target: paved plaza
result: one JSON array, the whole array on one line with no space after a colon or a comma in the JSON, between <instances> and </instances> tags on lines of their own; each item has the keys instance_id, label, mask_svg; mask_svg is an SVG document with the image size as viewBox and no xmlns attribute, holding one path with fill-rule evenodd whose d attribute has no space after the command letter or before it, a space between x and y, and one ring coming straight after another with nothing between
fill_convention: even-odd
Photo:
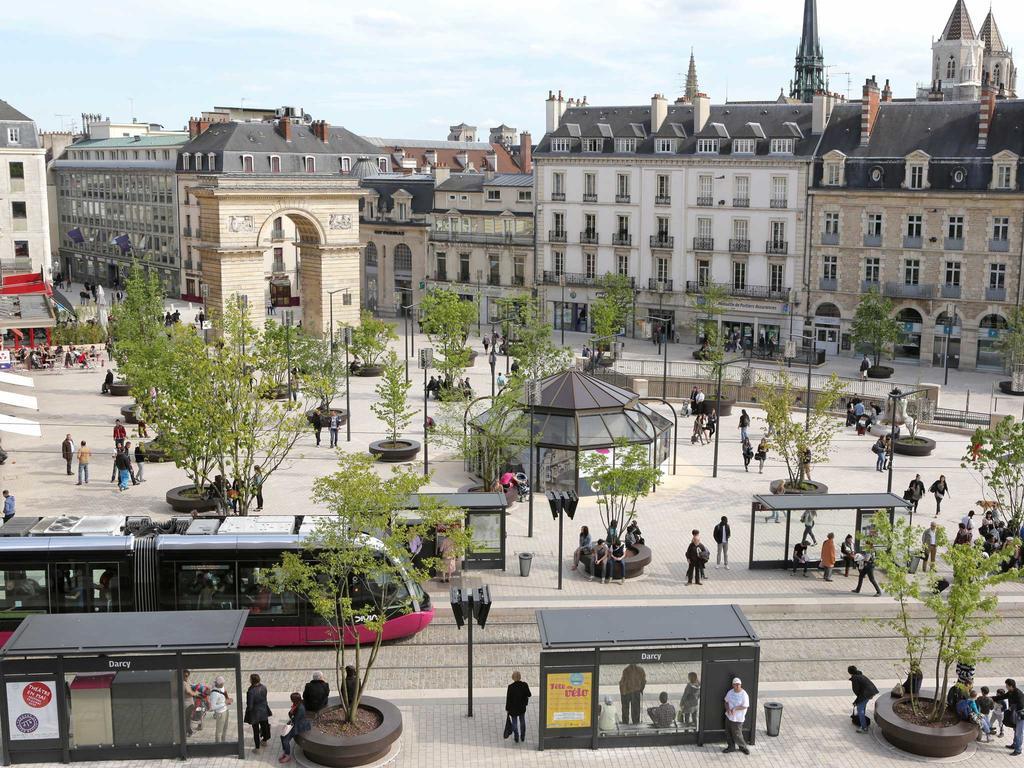
<instances>
[{"instance_id":1,"label":"paved plaza","mask_svg":"<svg viewBox=\"0 0 1024 768\"><path fill-rule=\"evenodd\" d=\"M407 768L442 765L523 766L620 765L650 766L724 764L734 759L760 766L820 764L886 766L912 762L873 737L856 735L847 717L852 696L842 672L850 659L862 665L884 691L896 680L899 641L862 617L884 615L893 608L888 598L851 594L853 576L825 583L818 572L805 577L783 571L749 571L752 494L768 493L769 482L786 474L776 457L770 457L763 474L742 469L737 409L721 422L719 477L712 478L713 447L689 444L690 419L681 419L676 474L667 474L655 492L640 504L639 521L655 558L645 574L622 585L595 582L565 567L563 590L557 590L558 530L542 497L536 499L533 537L528 536L528 504L519 502L508 510L507 570L474 572L468 578L489 583L495 604L488 627L477 636L477 712L472 720L465 718L464 636L450 623L442 585L427 586L439 604L436 624L416 637L385 647L373 684L375 692L397 701L406 716L402 750L395 764ZM536 692L538 639L532 611L544 607L701 604L725 602L741 604L762 637L761 702L776 698L786 705L781 737L766 737L761 712L753 757L721 755L719 746L603 750L598 752L536 751L536 697L528 715L531 735L524 746L501 741L503 687L512 669L521 668ZM43 437L6 436L3 443L11 458L1 469L3 486L16 495L18 515L48 515L60 512L168 515L165 490L186 482L183 472L170 464L145 465L145 482L120 494L109 476L113 422L128 400L99 394L105 369L34 373ZM951 492L938 519L949 530L983 494L980 477L959 465L967 442L964 434L928 431L938 448L926 459L897 456L892 490L899 495L917 472L927 485L945 473ZM309 498L312 479L335 469L334 451L316 446L310 430L285 465L266 482L264 514L301 514L316 509ZM887 475L875 471L870 438L842 428L829 463L816 466L812 474L833 492L885 491ZM332 667L324 650L281 651L258 649L243 652L243 672L260 671L269 685L276 714L284 714L288 690L300 687L311 669ZM1009 675L1023 676L1017 639L1024 631L1024 587L1015 583L1002 586L1002 621L992 634L991 659L978 670L991 683ZM686 587L684 551L691 529L699 528L714 552L711 530L722 514L729 517L733 532L728 570L709 564L705 585ZM382 429L370 412L376 380L353 378L352 383L352 443L341 442L340 450L363 451ZM95 447L90 484L79 488L65 473L59 447L66 433ZM430 490L450 491L472 481L458 459L432 448ZM755 557L783 558L785 525L758 522ZM955 373L941 397L965 403L968 385L988 393L997 376ZM570 558L579 524L600 528L595 502L584 498L573 522L566 521L564 548ZM831 530L840 539L854 529L853 513L822 513L814 530L820 541ZM490 391L490 373L482 353L469 376L478 395ZM978 756L999 766L1007 762L1006 750L994 744L978 746ZM930 381L935 370L899 368L895 378L901 382ZM653 345L630 342L626 356L654 358ZM534 555L530 577L519 577L516 562L521 551ZM259 755L247 751L248 762L276 763L279 747ZM923 524L934 518L934 501L924 498L917 517ZM749 408L755 444L764 427L759 410ZM420 404L422 374L412 362L414 403ZM234 757L190 761L203 766L237 765ZM857 361L839 360L835 369L852 376ZM419 418L408 436L422 438ZM584 337L567 334L566 342L581 345Z\"/></svg>"}]
</instances>

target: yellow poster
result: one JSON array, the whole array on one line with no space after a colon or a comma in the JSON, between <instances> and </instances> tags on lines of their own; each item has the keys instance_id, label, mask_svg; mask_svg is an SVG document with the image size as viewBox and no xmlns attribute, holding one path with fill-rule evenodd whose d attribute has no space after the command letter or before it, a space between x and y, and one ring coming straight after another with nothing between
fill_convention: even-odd
<instances>
[{"instance_id":1,"label":"yellow poster","mask_svg":"<svg viewBox=\"0 0 1024 768\"><path fill-rule=\"evenodd\" d=\"M591 728L592 684L592 673L574 672L572 673L552 673L547 675L546 718L547 729L570 728Z\"/></svg>"}]
</instances>

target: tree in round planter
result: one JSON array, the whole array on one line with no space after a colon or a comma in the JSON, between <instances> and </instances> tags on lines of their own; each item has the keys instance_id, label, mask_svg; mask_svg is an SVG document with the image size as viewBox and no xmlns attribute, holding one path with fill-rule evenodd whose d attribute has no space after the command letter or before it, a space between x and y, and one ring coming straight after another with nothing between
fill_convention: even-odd
<instances>
[{"instance_id":1,"label":"tree in round planter","mask_svg":"<svg viewBox=\"0 0 1024 768\"><path fill-rule=\"evenodd\" d=\"M398 340L398 336L391 324L374 316L371 312L364 310L360 314L360 324L352 328L352 339L349 348L353 358L353 374L360 376L379 376L390 343ZM343 328L344 324L338 324Z\"/></svg>"},{"instance_id":2,"label":"tree in round planter","mask_svg":"<svg viewBox=\"0 0 1024 768\"><path fill-rule=\"evenodd\" d=\"M930 411L930 402L925 393L920 392L906 400L898 400L897 403L904 403L903 422L907 429L908 434L898 437L894 446L894 452L902 455L922 457L930 455L936 446L935 441L918 434L922 421ZM891 397L886 408L890 411L893 407L893 401Z\"/></svg>"},{"instance_id":3,"label":"tree in round planter","mask_svg":"<svg viewBox=\"0 0 1024 768\"><path fill-rule=\"evenodd\" d=\"M398 598L391 585L426 582L443 563L438 556L409 557L424 541L436 544L419 551L439 550L439 531L447 538L446 557L460 558L470 543L470 532L463 528L463 512L421 495L418 523L396 519L395 511L405 508L410 496L418 493L429 480L410 468L396 467L383 476L375 471L373 458L365 454L339 454L337 472L314 481L313 500L329 509L329 514L318 517L314 531L304 541L304 551L283 553L281 561L263 577L274 593L293 592L303 596L328 628L328 638L335 652L334 685L340 696L339 705L329 706L313 718L313 732L331 734L332 747L343 758L347 739L360 733L355 721L371 681L383 637L384 622L393 615L396 601L409 605L413 597ZM352 699L345 684L344 669L352 665L358 682ZM374 531L373 539L363 531Z\"/></svg>"},{"instance_id":4,"label":"tree in round planter","mask_svg":"<svg viewBox=\"0 0 1024 768\"><path fill-rule=\"evenodd\" d=\"M510 317L515 329L513 340L510 346L510 354L517 365L518 375L522 380L539 380L570 368L573 363L572 349L555 344L552 333L552 325L545 323L539 302L528 294L520 294L511 297L501 298L498 302L503 317Z\"/></svg>"},{"instance_id":5,"label":"tree in round planter","mask_svg":"<svg viewBox=\"0 0 1024 768\"><path fill-rule=\"evenodd\" d=\"M983 654L989 641L988 628L997 617L998 597L992 589L1000 583L1020 577L1019 569L1006 567L1013 554L1013 543L989 555L979 542L950 546L943 527L936 530L936 549L953 574L949 587L941 592L936 588L940 577L936 570L916 569L910 565L920 555L923 529L900 517L892 522L887 512L879 511L874 516L868 542L875 554L876 563L884 574L883 589L897 602L896 616L877 620L900 636L904 646L904 664L908 677L924 674L927 657L934 656L934 696L922 699L914 690L897 702L876 702L879 726L888 741L901 748L924 756L951 756L963 751L976 732L972 726L966 740L956 714L949 712L946 697L952 684L950 674L958 664L973 666L988 659ZM917 622L910 609L922 603L932 615L933 621ZM927 732L921 733L921 725L929 726Z\"/></svg>"},{"instance_id":6,"label":"tree in round planter","mask_svg":"<svg viewBox=\"0 0 1024 768\"><path fill-rule=\"evenodd\" d=\"M442 397L459 399L458 383L470 363L471 357L467 344L469 329L477 319L478 308L475 302L463 300L458 294L448 288L435 288L426 294L420 303L421 316L420 330L428 336L435 350L434 365L441 377Z\"/></svg>"},{"instance_id":7,"label":"tree in round planter","mask_svg":"<svg viewBox=\"0 0 1024 768\"><path fill-rule=\"evenodd\" d=\"M383 375L376 387L377 400L370 406L372 412L386 427L387 439L373 442L369 447L369 452L384 461L406 461L414 458L421 448L417 441L406 439L400 439L402 431L410 425L417 411L409 407L407 398L412 382L405 379L404 365L392 351L383 370Z\"/></svg>"},{"instance_id":8,"label":"tree in round planter","mask_svg":"<svg viewBox=\"0 0 1024 768\"><path fill-rule=\"evenodd\" d=\"M902 325L896 320L893 302L882 296L877 289L873 289L863 296L857 306L851 328L851 338L856 348L866 350L873 358L874 364L867 374L873 378L887 378L893 374L893 368L880 365L881 356L887 347L898 343L904 336Z\"/></svg>"},{"instance_id":9,"label":"tree in round planter","mask_svg":"<svg viewBox=\"0 0 1024 768\"><path fill-rule=\"evenodd\" d=\"M1011 417L1006 417L990 428L978 428L970 439L970 444L961 462L961 467L975 469L984 478L985 486L994 498L995 506L1005 519L1011 531L1019 531L1024 522L1024 423Z\"/></svg>"},{"instance_id":10,"label":"tree in round planter","mask_svg":"<svg viewBox=\"0 0 1024 768\"><path fill-rule=\"evenodd\" d=\"M317 405L307 415L311 417L314 412L319 412L322 426L328 426L333 412L343 414L346 419L350 417L345 411L331 408L333 400L343 394L346 380L344 358L336 349L332 351L329 339L320 339L301 333L300 352L302 383L303 391Z\"/></svg>"},{"instance_id":11,"label":"tree in round planter","mask_svg":"<svg viewBox=\"0 0 1024 768\"><path fill-rule=\"evenodd\" d=\"M782 487L788 492L813 491L817 488L806 475L804 458L809 451L812 465L826 463L835 435L841 431L842 422L832 414L845 393L844 386L836 374L832 374L816 395L808 417L793 419L793 412L797 405L797 387L793 379L783 370L779 370L774 376L757 384L757 399L764 411L769 433L766 437L769 451L779 456L786 465L788 477Z\"/></svg>"},{"instance_id":12,"label":"tree in round planter","mask_svg":"<svg viewBox=\"0 0 1024 768\"><path fill-rule=\"evenodd\" d=\"M629 277L615 273L607 273L598 278L597 284L598 298L591 303L590 314L594 339L594 366L604 364L606 352L612 348L613 337L624 333L629 319L634 297L632 283Z\"/></svg>"}]
</instances>

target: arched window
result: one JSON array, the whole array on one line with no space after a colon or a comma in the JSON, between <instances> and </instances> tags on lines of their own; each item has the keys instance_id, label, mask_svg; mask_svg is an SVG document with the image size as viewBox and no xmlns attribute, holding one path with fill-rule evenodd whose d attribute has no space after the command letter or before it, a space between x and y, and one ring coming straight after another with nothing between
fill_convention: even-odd
<instances>
[{"instance_id":1,"label":"arched window","mask_svg":"<svg viewBox=\"0 0 1024 768\"><path fill-rule=\"evenodd\" d=\"M905 323L922 324L922 316L917 310L910 308L905 308L897 314L897 320L900 322Z\"/></svg>"},{"instance_id":2,"label":"arched window","mask_svg":"<svg viewBox=\"0 0 1024 768\"><path fill-rule=\"evenodd\" d=\"M412 268L412 253L410 248L404 243L400 243L394 247L394 269L397 271L404 271L411 272Z\"/></svg>"},{"instance_id":3,"label":"arched window","mask_svg":"<svg viewBox=\"0 0 1024 768\"><path fill-rule=\"evenodd\" d=\"M815 313L815 317L820 317L841 318L841 313L837 306L831 303L826 302L818 306Z\"/></svg>"},{"instance_id":4,"label":"arched window","mask_svg":"<svg viewBox=\"0 0 1024 768\"><path fill-rule=\"evenodd\" d=\"M1004 330L1008 328L1008 323L1006 319L1000 315L996 314L991 314L982 318L978 326L983 329L987 329Z\"/></svg>"},{"instance_id":5,"label":"arched window","mask_svg":"<svg viewBox=\"0 0 1024 768\"><path fill-rule=\"evenodd\" d=\"M946 74L947 79L955 79L956 75L956 63L954 57L952 55L947 63Z\"/></svg>"},{"instance_id":6,"label":"arched window","mask_svg":"<svg viewBox=\"0 0 1024 768\"><path fill-rule=\"evenodd\" d=\"M993 84L997 86L1002 86L1003 84L1001 80L1001 67L998 63L994 66L993 75Z\"/></svg>"},{"instance_id":7,"label":"arched window","mask_svg":"<svg viewBox=\"0 0 1024 768\"><path fill-rule=\"evenodd\" d=\"M365 262L367 266L376 266L378 262L377 246L372 242L368 242L365 248Z\"/></svg>"}]
</instances>

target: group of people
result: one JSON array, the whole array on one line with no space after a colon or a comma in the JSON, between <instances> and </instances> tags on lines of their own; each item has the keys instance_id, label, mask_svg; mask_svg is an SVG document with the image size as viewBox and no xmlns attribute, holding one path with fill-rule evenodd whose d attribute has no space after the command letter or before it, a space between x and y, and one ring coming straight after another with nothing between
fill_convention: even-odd
<instances>
[{"instance_id":1,"label":"group of people","mask_svg":"<svg viewBox=\"0 0 1024 768\"><path fill-rule=\"evenodd\" d=\"M590 570L589 581L598 578L603 584L615 580L617 575L619 584L624 584L626 569L626 561L628 550L644 544L644 538L636 520L629 520L625 530L620 532L618 519L611 519L603 537L599 538L595 545L588 526L581 526L578 545L574 552L572 570L577 570L583 557L590 560Z\"/></svg>"},{"instance_id":2,"label":"group of people","mask_svg":"<svg viewBox=\"0 0 1024 768\"><path fill-rule=\"evenodd\" d=\"M904 493L903 498L911 503L913 512L917 512L919 503L926 493L925 485L921 478L920 474L916 474ZM939 517L942 502L950 495L948 484L943 473L928 487L927 492L932 494L936 504L935 517ZM891 459L891 446L888 446L889 454Z\"/></svg>"},{"instance_id":3,"label":"group of people","mask_svg":"<svg viewBox=\"0 0 1024 768\"><path fill-rule=\"evenodd\" d=\"M442 390L450 391L459 390L465 398L472 398L473 394L473 390L469 378L467 377L461 380L457 379L452 383L448 383L439 377L431 376L426 386L426 393L428 397L436 400L440 400Z\"/></svg>"}]
</instances>

